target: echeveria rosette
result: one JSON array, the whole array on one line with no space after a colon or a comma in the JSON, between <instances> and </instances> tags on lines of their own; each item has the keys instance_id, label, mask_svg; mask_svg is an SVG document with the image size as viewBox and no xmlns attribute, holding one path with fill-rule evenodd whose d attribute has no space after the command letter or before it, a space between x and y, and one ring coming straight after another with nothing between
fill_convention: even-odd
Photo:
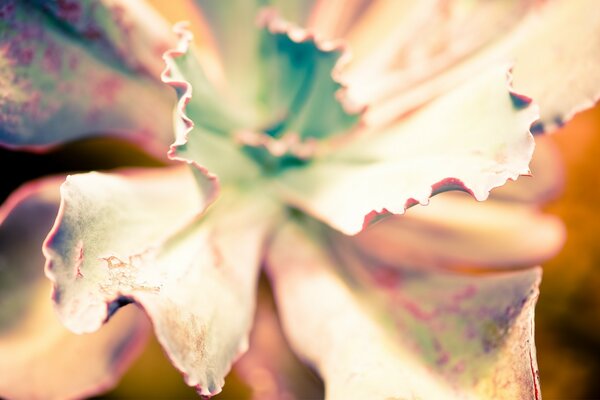
<instances>
[{"instance_id":1,"label":"echeveria rosette","mask_svg":"<svg viewBox=\"0 0 600 400\"><path fill-rule=\"evenodd\" d=\"M54 298L61 318L70 329L79 332L94 331L121 305L134 301L143 307L154 322L158 337L174 364L185 374L187 383L196 387L203 396L219 392L231 363L245 348L253 311L254 289L263 252L281 218L292 214L281 200L291 197L280 185L294 182L288 174L300 174L300 179L313 180L312 173L323 163L341 161L342 178L347 164L370 168L363 158L352 159L352 143L339 150L332 145L321 153L317 147L308 157L293 146L305 144L301 139L320 139L324 132L334 134L347 130L356 117L345 112L334 96L339 86L328 75L333 65L330 60L340 51L332 46L327 49L304 32L280 21L271 14L266 17L261 35L267 63L286 66L294 73L307 79L316 71L317 79L330 79L329 84L293 88L288 108L269 115L256 108L250 118L229 119L227 108L221 106L192 52L188 52L190 34L178 28L182 36L179 47L165 56L168 66L163 78L176 88L180 97L177 139L170 152L171 158L191 163L196 170L201 189L197 189L190 174L180 183L169 177L150 179L135 175L125 177L91 174L72 177L63 186L60 216L45 246L48 276L55 282ZM417 204L407 199L417 198L424 202L432 195L432 186L442 190L452 189L460 181L481 185L473 189L480 197L507 179L527 172L533 144L528 128L537 116L536 108L526 102L516 102L508 87L507 67L500 66L430 108L433 116L452 103L448 114L465 112L482 101L481 118L504 124L507 133L497 141L476 140L466 153L457 147L448 157L457 161L472 152L475 158L458 164L450 181L436 171L419 182L390 193L390 199L405 206ZM275 142L290 129L300 138L281 154L275 154L267 145L250 143L241 129L261 132L267 120L268 134ZM357 207L349 223L360 222L344 230L358 232L370 210L378 207L377 198L367 211ZM426 144L413 148L426 156L429 145L460 129L433 130ZM426 109L403 127L407 135L423 133L420 122L428 119ZM377 141L373 140L372 165L385 170L392 156L377 158ZM466 133L468 139L487 132L475 123ZM399 180L408 177L408 166L392 166ZM219 181L224 193L207 209ZM308 117L330 109L335 119ZM491 153L492 158L482 171L478 169L482 156ZM473 102L466 104L454 101L464 99L469 90L475 91ZM403 129L397 128L378 136L387 139ZM516 147L517 158L501 147ZM501 130L488 130L489 137L504 134ZM137 232L141 221L145 221L143 234ZM236 310L233 317L221 310ZM199 88L197 97L191 94L195 87ZM300 65L290 62L297 59L304 61ZM367 133L356 132L356 136L365 137ZM318 73L326 65L323 78ZM257 126L244 126L254 120ZM486 103L486 94L493 100Z\"/></svg>"},{"instance_id":2,"label":"echeveria rosette","mask_svg":"<svg viewBox=\"0 0 600 400\"><path fill-rule=\"evenodd\" d=\"M174 45L175 38L166 22L144 2L116 0L90 1L69 1L3 0L0 4L0 88L2 95L0 102L0 145L12 148L41 151L68 141L95 135L108 134L134 141L157 156L164 158L163 148L172 138L171 110L173 102L172 95L160 82L158 78L162 65L161 54Z\"/></svg>"},{"instance_id":3,"label":"echeveria rosette","mask_svg":"<svg viewBox=\"0 0 600 400\"><path fill-rule=\"evenodd\" d=\"M384 395L418 395L429 389L446 397L486 395L509 398L518 392L532 398L538 395L535 358L531 336L532 308L540 272L533 270L477 277L438 269L475 264L513 267L521 262L534 264L553 253L561 240L561 228L526 205L520 215L534 226L538 220L554 232L553 240L532 257L520 245L517 256L500 260L486 250L467 260L444 248L443 239L422 235L435 242L433 262L416 257L400 260L377 257L391 246L377 239L377 225L364 231L352 244L342 235L299 214L315 215L345 233L356 233L382 212L403 212L406 207L427 202L430 195L450 188L470 191L482 200L490 189L526 171L533 144L527 131L537 112L527 98L509 92L506 62L512 51L449 78L430 71L426 81L410 81L424 92L410 108L427 105L404 119L406 108L388 108L360 94L360 86L337 60L342 49L259 10L262 3L236 2L248 12L232 12L220 2L200 2L219 58L213 69L188 51L188 37L166 58L171 68L166 76L176 87L181 100L171 158L191 164L160 173L136 171L119 174L91 174L72 177L63 185L61 212L46 247L49 275L55 282L55 298L62 321L76 333L95 330L122 305L135 301L151 316L158 337L173 362L202 395L217 394L233 361L244 351L253 313L256 279L262 259L267 259L284 324L296 351L321 372L331 397L345 396L344 377L352 376L362 391L371 388ZM376 30L362 16L385 15L385 4L353 2L340 13L330 13L342 6L333 2L272 2L290 20L312 28L329 39L346 39L351 50L354 38L361 37L368 42L353 60L357 62L377 59L367 51L398 39L384 34L361 35ZM333 67L355 102L370 104L359 125L346 100L339 104L333 93L344 94L339 83L329 77ZM465 346L461 330L468 328L477 340L466 348L481 369L457 368L457 356ZM353 326L367 327L356 341L316 350L314 336L337 343ZM493 30L465 53L494 45L493 37L507 25L492 25ZM409 305L429 297L425 312L436 316L427 323L411 317L423 312ZM336 362L340 351L352 360L386 368L352 370L353 364ZM579 52L558 35L539 45ZM346 246L359 253L354 259L336 256L335 249ZM352 182L365 186L365 179L373 181L373 193L355 191ZM448 309L444 303L465 291L465 302ZM311 307L319 289L328 294L322 307ZM492 225L488 238L495 239L510 227ZM422 381L425 385L404 386L399 374ZM554 16L566 1L540 9ZM442 67L452 72L462 58L451 58ZM451 218L446 228L452 233L465 227ZM287 74L306 81L310 91L303 91ZM491 219L507 214L492 207L484 214ZM496 292L497 288L510 288L514 295L504 299ZM467 245L479 231L468 230L461 245ZM415 16L422 6L400 1ZM425 25L407 23L407 31L417 33ZM507 2L516 15L523 15L528 10ZM589 99L575 91L569 99L577 102ZM265 29L256 29L254 16L260 15ZM283 217L291 217L291 224L277 230ZM425 331L430 334L423 343L412 343ZM306 326L297 327L298 315L306 315ZM404 308L392 313L399 294ZM440 169L439 160L451 161L449 170ZM418 155L430 161L413 168ZM397 348L408 338L411 348ZM220 181L223 193L214 201ZM437 290L446 285L457 293ZM562 81L555 91L566 93ZM598 30L590 20L585 29ZM406 289L396 283L409 279ZM516 242L507 240L508 253ZM295 70L294 56L303 68ZM398 333L390 325L407 328ZM421 172L423 180L409 179ZM319 251L317 243L331 245ZM479 322L472 315L489 317ZM406 182L402 188L389 182ZM190 119L182 114L185 104ZM472 3L456 2L458 8ZM532 39L525 34L516 41ZM372 118L379 109L383 117ZM351 200L361 201L354 209Z\"/></svg>"}]
</instances>

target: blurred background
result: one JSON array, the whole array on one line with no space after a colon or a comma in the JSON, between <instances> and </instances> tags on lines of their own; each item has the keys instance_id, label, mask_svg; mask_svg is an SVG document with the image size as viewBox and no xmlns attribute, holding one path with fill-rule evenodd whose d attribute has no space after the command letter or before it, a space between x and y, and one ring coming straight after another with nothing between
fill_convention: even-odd
<instances>
[{"instance_id":1,"label":"blurred background","mask_svg":"<svg viewBox=\"0 0 600 400\"><path fill-rule=\"evenodd\" d=\"M563 195L547 206L547 211L560 217L567 226L567 241L562 251L552 260L544 264L544 276L542 281L540 298L536 310L536 337L543 395L545 399L600 399L600 296L600 184L600 106L595 108L577 116L552 138L558 143L566 168L566 182Z\"/></svg>"}]
</instances>

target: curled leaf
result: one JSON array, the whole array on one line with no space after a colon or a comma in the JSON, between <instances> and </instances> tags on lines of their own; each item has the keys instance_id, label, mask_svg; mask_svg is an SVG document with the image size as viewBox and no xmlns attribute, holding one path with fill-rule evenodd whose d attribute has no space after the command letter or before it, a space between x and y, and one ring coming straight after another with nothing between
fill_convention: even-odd
<instances>
[{"instance_id":1,"label":"curled leaf","mask_svg":"<svg viewBox=\"0 0 600 400\"><path fill-rule=\"evenodd\" d=\"M503 31L478 51L471 54L461 62L434 75L429 79L407 90L399 90L407 79L403 71L395 71L379 76L377 87L383 90L378 100L373 102L365 118L370 124L381 125L394 120L425 104L441 94L462 84L497 62L510 62L514 64L514 85L517 91L525 93L540 105L540 120L535 127L536 132L552 131L563 124L576 113L594 105L600 97L599 39L600 15L593 0L559 0L533 3L512 27Z\"/></svg>"},{"instance_id":2,"label":"curled leaf","mask_svg":"<svg viewBox=\"0 0 600 400\"><path fill-rule=\"evenodd\" d=\"M405 215L386 217L360 233L355 237L357 246L378 261L390 265L421 268L522 268L538 264L556 255L565 242L565 228L557 216L545 215L540 211L528 205L510 203L491 200L478 204L464 193L445 193L435 197L427 207L415 207L408 210Z\"/></svg>"},{"instance_id":3,"label":"curled leaf","mask_svg":"<svg viewBox=\"0 0 600 400\"><path fill-rule=\"evenodd\" d=\"M528 128L537 117L537 108L527 103L516 102L522 97L509 92L505 68L496 67L442 98L408 119L397 123L383 131L363 132L346 146L316 159L306 168L289 170L282 174L276 185L284 199L347 234L355 234L383 213L403 214L406 208L418 204L427 204L431 195L449 190L461 190L469 192L478 200L486 200L491 189L530 172L528 166L535 144Z\"/></svg>"},{"instance_id":4,"label":"curled leaf","mask_svg":"<svg viewBox=\"0 0 600 400\"><path fill-rule=\"evenodd\" d=\"M9 398L50 399L80 398L94 395L114 386L125 370L141 351L149 330L149 324L141 312L131 306L101 332L82 336L73 334L63 327L57 318L50 301L50 285L43 275L44 260L41 249L42 242L54 219L59 205L59 185L62 179L58 177L27 184L15 192L0 209L0 355L0 396Z\"/></svg>"},{"instance_id":5,"label":"curled leaf","mask_svg":"<svg viewBox=\"0 0 600 400\"><path fill-rule=\"evenodd\" d=\"M88 174L70 177L62 188L62 204L59 219L46 243L47 273L54 284L54 299L57 310L64 324L75 332L90 332L98 329L120 307L131 302L139 304L151 319L158 339L173 363L185 376L186 382L204 396L210 396L220 392L232 363L246 348L254 307L255 290L262 245L277 208L268 200L236 193L226 193L200 217L211 197L199 191L192 175L186 168L160 172L140 172L126 176Z\"/></svg>"}]
</instances>

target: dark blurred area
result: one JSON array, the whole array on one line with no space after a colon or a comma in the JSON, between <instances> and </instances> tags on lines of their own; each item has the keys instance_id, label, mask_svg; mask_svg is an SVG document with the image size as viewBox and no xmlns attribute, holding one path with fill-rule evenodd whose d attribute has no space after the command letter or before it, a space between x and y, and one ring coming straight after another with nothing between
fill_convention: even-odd
<instances>
[{"instance_id":1,"label":"dark blurred area","mask_svg":"<svg viewBox=\"0 0 600 400\"><path fill-rule=\"evenodd\" d=\"M135 166L156 167L164 165L161 161L155 159L143 152L136 146L121 140L106 138L93 138L71 143L58 147L46 153L38 154L22 151L13 151L0 147L0 202L4 200L12 191L25 182L41 177L50 175L112 169L120 167L131 167Z\"/></svg>"},{"instance_id":2,"label":"dark blurred area","mask_svg":"<svg viewBox=\"0 0 600 400\"><path fill-rule=\"evenodd\" d=\"M600 391L600 293L600 186L600 105L592 110L578 115L561 130L554 135L566 166L566 183L563 194L547 207L547 211L559 216L567 225L567 242L558 256L545 264L540 297L537 308L536 335L542 387L544 399L600 399Z\"/></svg>"}]
</instances>

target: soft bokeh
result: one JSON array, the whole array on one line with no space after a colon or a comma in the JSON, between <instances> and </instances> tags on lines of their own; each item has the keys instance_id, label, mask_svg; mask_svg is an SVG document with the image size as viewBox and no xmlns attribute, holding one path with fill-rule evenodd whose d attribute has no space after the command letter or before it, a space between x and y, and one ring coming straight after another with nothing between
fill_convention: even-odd
<instances>
[{"instance_id":1,"label":"soft bokeh","mask_svg":"<svg viewBox=\"0 0 600 400\"><path fill-rule=\"evenodd\" d=\"M566 224L568 232L566 245L558 256L544 265L544 276L541 287L541 295L537 307L536 336L542 388L545 399L600 398L600 383L597 378L600 374L600 290L600 219L598 215L600 208L600 106L581 114L553 137L559 145L567 169L565 189L561 197L547 207L548 211L561 217Z\"/></svg>"}]
</instances>

